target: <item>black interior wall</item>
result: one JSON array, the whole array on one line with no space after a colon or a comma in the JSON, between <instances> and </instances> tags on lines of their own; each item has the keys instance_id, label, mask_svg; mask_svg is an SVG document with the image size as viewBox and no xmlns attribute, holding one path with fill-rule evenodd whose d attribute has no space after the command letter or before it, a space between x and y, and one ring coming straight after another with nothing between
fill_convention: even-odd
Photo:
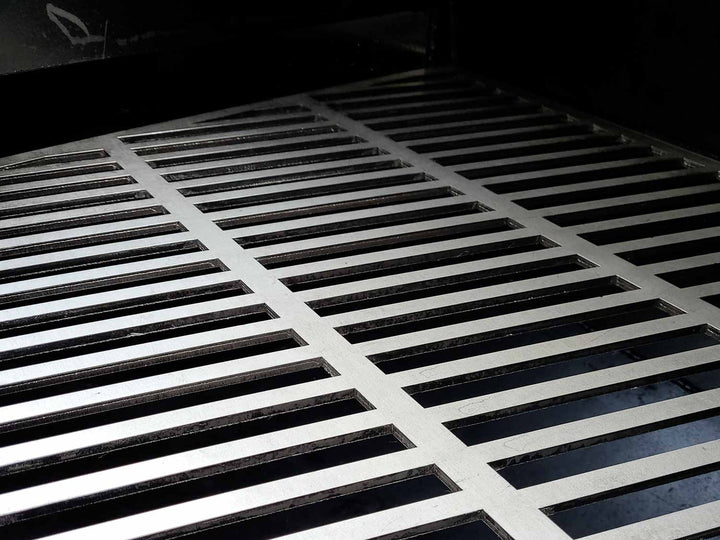
<instances>
[{"instance_id":1,"label":"black interior wall","mask_svg":"<svg viewBox=\"0 0 720 540\"><path fill-rule=\"evenodd\" d=\"M117 47L118 39L108 41L117 53L97 60L102 43L72 44L54 24L46 24L44 2L24 0L23 9L12 11L6 6L0 7L0 28L10 23L6 17L17 16L18 32L0 36L0 68L20 68L19 57L11 54L28 48L30 43L41 49L24 59L25 70L0 76L0 95L3 99L3 136L0 140L0 157L151 123L424 66L428 16L425 3L342 0L334 3L328 0L310 5L288 5L275 1L261 3L227 2L204 3L199 0L163 1L146 8L137 0L99 4L82 0L59 0L54 3L82 16L91 34L99 33L105 16L109 17L118 36L149 36L124 52ZM172 17L162 17L160 7L172 4ZM73 26L72 33L83 33Z\"/></svg>"},{"instance_id":2,"label":"black interior wall","mask_svg":"<svg viewBox=\"0 0 720 540\"><path fill-rule=\"evenodd\" d=\"M710 1L636 0L601 2L525 2L521 1L485 2L457 0L455 4L457 58L459 63L479 73L499 79L624 125L659 136L686 147L720 157L720 69L720 3Z\"/></svg>"}]
</instances>

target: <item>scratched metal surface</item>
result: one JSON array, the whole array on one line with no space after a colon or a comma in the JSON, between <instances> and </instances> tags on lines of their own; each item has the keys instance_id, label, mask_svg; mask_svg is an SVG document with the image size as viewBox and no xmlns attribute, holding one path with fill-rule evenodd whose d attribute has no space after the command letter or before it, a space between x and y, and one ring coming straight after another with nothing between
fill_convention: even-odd
<instances>
[{"instance_id":1,"label":"scratched metal surface","mask_svg":"<svg viewBox=\"0 0 720 540\"><path fill-rule=\"evenodd\" d=\"M604 123L452 73L419 71L212 113L1 159L0 175L0 530L9 538L354 538L668 539L710 537L720 526L720 425L718 224L717 163Z\"/></svg>"}]
</instances>

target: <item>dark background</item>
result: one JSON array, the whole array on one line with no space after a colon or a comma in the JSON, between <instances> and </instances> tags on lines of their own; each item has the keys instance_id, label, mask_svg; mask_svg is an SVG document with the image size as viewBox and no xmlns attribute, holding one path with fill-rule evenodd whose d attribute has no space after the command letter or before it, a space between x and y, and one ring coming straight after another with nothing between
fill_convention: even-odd
<instances>
[{"instance_id":1,"label":"dark background","mask_svg":"<svg viewBox=\"0 0 720 540\"><path fill-rule=\"evenodd\" d=\"M455 62L482 75L496 78L578 108L713 156L720 156L720 134L717 95L720 91L717 61L720 51L720 9L715 2L684 2L665 0L630 0L623 2L491 2L452 0L397 1L349 0L299 2L229 2L189 0L118 1L58 0L49 3L35 0L7 0L0 5L0 94L3 98L4 133L1 156L196 113L430 65ZM69 36L48 14L54 13Z\"/></svg>"}]
</instances>

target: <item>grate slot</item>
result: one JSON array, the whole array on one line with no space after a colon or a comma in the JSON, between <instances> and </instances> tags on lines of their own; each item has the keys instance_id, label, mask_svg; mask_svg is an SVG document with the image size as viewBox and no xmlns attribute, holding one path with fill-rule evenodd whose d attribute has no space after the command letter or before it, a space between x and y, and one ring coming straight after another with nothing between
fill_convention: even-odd
<instances>
[{"instance_id":1,"label":"grate slot","mask_svg":"<svg viewBox=\"0 0 720 540\"><path fill-rule=\"evenodd\" d=\"M336 489L315 494L309 503L306 497L284 501L282 507L263 515L255 517L246 517L241 514L233 517L239 522L214 527L182 536L192 540L216 540L235 539L241 536L263 539L284 535L380 511L447 494L453 491L433 471L420 471L412 471L404 477L391 476L344 487L339 495Z\"/></svg>"},{"instance_id":2,"label":"grate slot","mask_svg":"<svg viewBox=\"0 0 720 540\"><path fill-rule=\"evenodd\" d=\"M626 159L649 157L653 155L651 148L643 146L622 145L624 146L611 146L595 149L561 152L511 160L507 163L467 169L458 172L469 179L479 179L523 173L536 172L572 166L590 165ZM548 178L543 178L542 187L546 187L553 184ZM529 189L527 183L521 185L522 181L513 182L516 186L523 185L523 189ZM554 179L554 186L562 181L563 177L559 176ZM491 189L496 193L500 193L495 184ZM576 176L572 182L577 182L581 180ZM600 179L594 175L593 180ZM644 172L655 172L645 169Z\"/></svg>"},{"instance_id":3,"label":"grate slot","mask_svg":"<svg viewBox=\"0 0 720 540\"><path fill-rule=\"evenodd\" d=\"M620 293L634 288L630 285L621 281L616 277L595 279L576 283L568 284L476 301L420 311L398 316L362 322L336 328L350 343L358 343L466 322L534 309Z\"/></svg>"},{"instance_id":4,"label":"grate slot","mask_svg":"<svg viewBox=\"0 0 720 540\"><path fill-rule=\"evenodd\" d=\"M371 253L389 247L397 248L424 244L432 240L446 240L462 238L483 234L490 234L520 228L517 224L507 219L497 219L422 231L341 244L314 249L304 250L257 258L259 262L269 269L335 258L339 253L347 256Z\"/></svg>"},{"instance_id":5,"label":"grate slot","mask_svg":"<svg viewBox=\"0 0 720 540\"><path fill-rule=\"evenodd\" d=\"M75 325L124 316L141 314L145 312L243 295L249 292L246 286L240 281L232 281L224 283L218 283L190 289L182 289L160 294L152 295L104 304L99 304L51 313L45 313L26 318L7 321L0 321L0 338L4 338L55 329Z\"/></svg>"},{"instance_id":6,"label":"grate slot","mask_svg":"<svg viewBox=\"0 0 720 540\"><path fill-rule=\"evenodd\" d=\"M160 168L193 164L240 158L260 156L264 155L291 152L361 143L366 141L358 137L350 136L348 137L340 137L320 139L301 142L267 146L258 146L251 148L230 150L176 157L155 159L147 162L152 168Z\"/></svg>"},{"instance_id":7,"label":"grate slot","mask_svg":"<svg viewBox=\"0 0 720 540\"><path fill-rule=\"evenodd\" d=\"M213 403L255 393L328 378L332 376L323 367L316 365L285 366L283 374L262 373L256 374L256 378L236 382L221 380L200 385L179 386L167 391L140 395L132 398L103 403L101 411L91 407L69 410L14 425L0 433L0 446L7 446L125 421L200 405L212 407Z\"/></svg>"},{"instance_id":8,"label":"grate slot","mask_svg":"<svg viewBox=\"0 0 720 540\"><path fill-rule=\"evenodd\" d=\"M567 256L502 267L481 271L399 285L313 301L307 304L321 316L327 316L385 305L425 298L462 291L509 283L546 276L562 274L592 267L593 264L576 256Z\"/></svg>"},{"instance_id":9,"label":"grate slot","mask_svg":"<svg viewBox=\"0 0 720 540\"><path fill-rule=\"evenodd\" d=\"M252 225L275 223L295 219L319 216L333 215L350 211L374 208L378 209L405 203L435 200L456 196L462 194L446 187L431 189L427 189L381 196L377 196L303 207L223 219L215 222L222 230L230 230ZM411 177L394 177L382 187L386 187L419 183L432 180L425 178L421 175L411 175ZM333 190L331 185L330 189L318 189L316 193L320 196L332 191L336 193L352 193L355 189L347 191Z\"/></svg>"},{"instance_id":10,"label":"grate slot","mask_svg":"<svg viewBox=\"0 0 720 540\"><path fill-rule=\"evenodd\" d=\"M361 109L355 112L351 112L347 115L356 120L364 121L392 117L408 116L426 113L432 113L457 110L459 109L463 110L481 108L490 106L511 104L517 101L515 97L504 95L489 95L491 96L477 97L469 99L455 100L444 102L440 102L404 101L398 104L404 106L392 107L381 107L374 103L373 110L366 111Z\"/></svg>"},{"instance_id":11,"label":"grate slot","mask_svg":"<svg viewBox=\"0 0 720 540\"><path fill-rule=\"evenodd\" d=\"M172 243L105 254L37 265L29 266L23 268L0 271L0 283L14 282L44 276L51 276L95 268L101 268L123 263L142 261L201 251L206 249L204 245L197 241L186 241L184 242Z\"/></svg>"},{"instance_id":12,"label":"grate slot","mask_svg":"<svg viewBox=\"0 0 720 540\"><path fill-rule=\"evenodd\" d=\"M291 291L295 292L356 281L457 264L547 249L557 245L542 236L531 236L507 241L495 242L450 250L435 252L417 256L393 259L376 263L339 268L333 270L288 277L281 280Z\"/></svg>"},{"instance_id":13,"label":"grate slot","mask_svg":"<svg viewBox=\"0 0 720 540\"><path fill-rule=\"evenodd\" d=\"M24 168L36 167L54 164L69 163L92 160L97 159L108 158L109 154L104 149L91 150L58 154L46 155L28 159L2 166L0 166L0 170L12 170Z\"/></svg>"},{"instance_id":14,"label":"grate slot","mask_svg":"<svg viewBox=\"0 0 720 540\"><path fill-rule=\"evenodd\" d=\"M9 369L87 354L96 353L113 349L152 342L170 338L267 320L275 317L266 305L255 305L143 325L106 332L8 351L0 352L0 368Z\"/></svg>"},{"instance_id":15,"label":"grate slot","mask_svg":"<svg viewBox=\"0 0 720 540\"><path fill-rule=\"evenodd\" d=\"M720 252L720 237L711 237L695 240L641 249L617 254L622 258L636 265L647 265L665 261L674 260L701 255Z\"/></svg>"},{"instance_id":16,"label":"grate slot","mask_svg":"<svg viewBox=\"0 0 720 540\"><path fill-rule=\"evenodd\" d=\"M159 141L217 134L246 130L266 128L282 126L290 126L298 124L304 124L324 121L325 119L316 115L302 115L302 116L280 119L276 119L252 122L245 122L227 123L219 125L202 126L150 133L145 133L133 135L125 135L118 137L123 142L129 144Z\"/></svg>"},{"instance_id":17,"label":"grate slot","mask_svg":"<svg viewBox=\"0 0 720 540\"><path fill-rule=\"evenodd\" d=\"M454 91L466 89L474 91L483 91L485 87L468 81L451 80L447 81L436 81L429 83L424 83L416 88L403 85L390 85L379 87L367 88L360 90L350 90L328 93L321 93L313 96L313 98L323 101L333 101L350 100L356 98L368 98L373 97L380 98L402 94L409 94L412 96L436 96L438 90L449 90Z\"/></svg>"},{"instance_id":18,"label":"grate slot","mask_svg":"<svg viewBox=\"0 0 720 540\"><path fill-rule=\"evenodd\" d=\"M297 113L307 113L312 112L307 107L300 105L289 105L285 106L273 107L248 110L234 113L227 115L199 121L198 123L203 123L214 122L222 120L237 119L254 118L260 116L266 116L281 115Z\"/></svg>"},{"instance_id":19,"label":"grate slot","mask_svg":"<svg viewBox=\"0 0 720 540\"><path fill-rule=\"evenodd\" d=\"M346 392L319 396L310 400L295 401L259 410L245 412L144 435L91 447L84 448L82 453L52 456L45 462L18 472L5 471L0 489L6 492L13 491L35 485L64 479L178 453L273 432L364 412L369 409L354 396Z\"/></svg>"},{"instance_id":20,"label":"grate slot","mask_svg":"<svg viewBox=\"0 0 720 540\"><path fill-rule=\"evenodd\" d=\"M573 538L599 532L708 503L720 499L720 494L717 488L720 478L720 471L716 470L717 464L687 473L672 476L663 480L645 483L634 487L637 491L608 498L601 501L559 512L550 516L552 520ZM644 487L649 483L652 487ZM703 533L702 537L709 538Z\"/></svg>"},{"instance_id":21,"label":"grate slot","mask_svg":"<svg viewBox=\"0 0 720 540\"><path fill-rule=\"evenodd\" d=\"M578 235L597 245L604 245L616 243L619 239L623 242L703 229L720 226L720 213L711 213L635 225L602 230Z\"/></svg>"},{"instance_id":22,"label":"grate slot","mask_svg":"<svg viewBox=\"0 0 720 540\"><path fill-rule=\"evenodd\" d=\"M24 245L19 247L0 249L0 260L6 260L15 258L26 257L68 250L75 248L110 244L129 240L155 237L182 232L187 232L186 228L178 222L128 229L106 233L103 233L47 242Z\"/></svg>"},{"instance_id":23,"label":"grate slot","mask_svg":"<svg viewBox=\"0 0 720 540\"><path fill-rule=\"evenodd\" d=\"M145 191L129 191L99 196L71 199L62 201L40 204L6 208L0 209L0 219L5 219L23 217L45 213L65 211L80 208L86 208L129 201L133 201L151 199L151 195Z\"/></svg>"},{"instance_id":24,"label":"grate slot","mask_svg":"<svg viewBox=\"0 0 720 540\"><path fill-rule=\"evenodd\" d=\"M265 483L389 454L405 450L405 444L387 427L345 435L317 442L312 445L294 447L244 460L226 462L223 466L210 467L192 471L186 478L163 477L146 486L136 485L131 493L103 493L101 501L68 501L54 513L7 526L5 532L17 540L28 539L53 534L171 505ZM49 512L55 509L45 507L38 511Z\"/></svg>"},{"instance_id":25,"label":"grate slot","mask_svg":"<svg viewBox=\"0 0 720 540\"><path fill-rule=\"evenodd\" d=\"M469 134L494 132L499 130L516 129L527 127L543 126L550 123L563 124L569 121L567 115L543 112L515 115L498 118L492 118L483 120L467 121L456 124L451 121L446 124L437 125L430 129L411 129L393 132L388 135L393 141L411 141Z\"/></svg>"},{"instance_id":26,"label":"grate slot","mask_svg":"<svg viewBox=\"0 0 720 540\"><path fill-rule=\"evenodd\" d=\"M691 287L703 284L715 282L720 280L720 263L713 264L659 274L658 276L678 287L683 288Z\"/></svg>"},{"instance_id":27,"label":"grate slot","mask_svg":"<svg viewBox=\"0 0 720 540\"><path fill-rule=\"evenodd\" d=\"M427 103L431 100L449 100L472 99L482 96L491 97L487 91L481 88L471 88L437 92L430 95L426 93L418 93L408 96L367 99L361 99L350 101L328 103L329 106L336 109L351 112L368 108L391 107L399 105L412 105L418 103Z\"/></svg>"},{"instance_id":28,"label":"grate slot","mask_svg":"<svg viewBox=\"0 0 720 540\"><path fill-rule=\"evenodd\" d=\"M3 176L0 176L0 183L5 186L45 180L63 178L96 173L117 171L123 168L118 164L113 162L111 163L105 163L72 167L60 168L51 170L34 172Z\"/></svg>"},{"instance_id":29,"label":"grate slot","mask_svg":"<svg viewBox=\"0 0 720 540\"><path fill-rule=\"evenodd\" d=\"M673 316L675 313L658 300L641 302L551 319L530 324L520 325L490 332L471 335L373 355L369 358L385 373L392 373L489 353L506 350L587 333Z\"/></svg>"},{"instance_id":30,"label":"grate slot","mask_svg":"<svg viewBox=\"0 0 720 540\"><path fill-rule=\"evenodd\" d=\"M451 114L431 115L424 115L420 117L377 122L367 124L368 127L377 131L391 130L437 124L442 124L459 121L464 121L504 117L508 116L540 112L540 106L533 104L515 104L511 105L502 105L465 110L461 112Z\"/></svg>"},{"instance_id":31,"label":"grate slot","mask_svg":"<svg viewBox=\"0 0 720 540\"><path fill-rule=\"evenodd\" d=\"M718 344L718 339L707 327L701 326L667 332L608 344L602 347L593 347L562 354L504 366L405 388L412 397L424 407L430 407L549 381L584 373L588 373L676 353L714 346Z\"/></svg>"},{"instance_id":32,"label":"grate slot","mask_svg":"<svg viewBox=\"0 0 720 540\"><path fill-rule=\"evenodd\" d=\"M270 176L237 181L225 182L217 184L210 184L178 189L182 194L188 197L258 187L284 184L350 175L400 169L408 166L398 160L384 160L379 162L361 163L354 165L321 169L281 175ZM222 209L226 207L218 207Z\"/></svg>"},{"instance_id":33,"label":"grate slot","mask_svg":"<svg viewBox=\"0 0 720 540\"><path fill-rule=\"evenodd\" d=\"M178 265L159 269L123 274L116 276L83 281L57 286L45 287L17 293L6 294L0 296L0 302L5 310L34 304L39 302L52 301L78 297L83 295L118 290L126 288L157 283L226 271L227 269L218 259Z\"/></svg>"},{"instance_id":34,"label":"grate slot","mask_svg":"<svg viewBox=\"0 0 720 540\"><path fill-rule=\"evenodd\" d=\"M292 331L283 331L191 349L143 358L138 360L115 363L109 366L77 371L66 375L35 379L27 383L0 388L0 406L4 406L66 393L80 391L89 388L121 383L143 378L248 358L296 348L306 344Z\"/></svg>"},{"instance_id":35,"label":"grate slot","mask_svg":"<svg viewBox=\"0 0 720 540\"><path fill-rule=\"evenodd\" d=\"M455 137L451 140L435 141L409 145L410 149L421 154L488 146L497 144L518 143L529 141L538 141L555 137L588 134L593 132L592 127L578 124L558 123L544 125L495 131L491 131L478 136L468 137ZM448 137L434 137L447 139Z\"/></svg>"},{"instance_id":36,"label":"grate slot","mask_svg":"<svg viewBox=\"0 0 720 540\"><path fill-rule=\"evenodd\" d=\"M670 426L637 433L633 432L612 440L574 449L552 456L525 462L500 469L498 473L516 488L523 488L643 458L720 439L720 416L714 415L707 418L685 421Z\"/></svg>"},{"instance_id":37,"label":"grate slot","mask_svg":"<svg viewBox=\"0 0 720 540\"><path fill-rule=\"evenodd\" d=\"M624 196L643 194L694 186L710 185L717 182L717 176L713 173L697 173L673 177L634 183L629 183L602 188L581 190L564 193L519 199L514 202L525 208L531 210L550 207L616 198ZM657 165L652 163L652 167Z\"/></svg>"},{"instance_id":38,"label":"grate slot","mask_svg":"<svg viewBox=\"0 0 720 540\"><path fill-rule=\"evenodd\" d=\"M345 160L366 157L372 157L384 155L384 151L372 147L343 151L331 152L314 155L303 156L227 166L193 170L182 172L164 174L163 178L169 182L234 174L297 166L301 166Z\"/></svg>"},{"instance_id":39,"label":"grate slot","mask_svg":"<svg viewBox=\"0 0 720 540\"><path fill-rule=\"evenodd\" d=\"M686 209L720 202L720 190L714 190L682 196L671 197L634 203L613 205L608 207L545 216L549 221L564 227L604 221L608 220L682 209Z\"/></svg>"},{"instance_id":40,"label":"grate slot","mask_svg":"<svg viewBox=\"0 0 720 540\"><path fill-rule=\"evenodd\" d=\"M522 406L477 416L446 424L451 431L467 445L473 445L597 416L679 397L693 393L720 387L720 361L689 368L675 370L639 379L632 379L607 387L596 388L592 390L527 404Z\"/></svg>"},{"instance_id":41,"label":"grate slot","mask_svg":"<svg viewBox=\"0 0 720 540\"><path fill-rule=\"evenodd\" d=\"M501 537L493 530L499 530L498 526L489 519L483 511L477 513L469 514L459 517L432 523L408 530L373 538L373 540L394 540L410 538L420 540L501 540ZM502 539L511 539L507 533L503 533ZM487 522L492 523L492 528Z\"/></svg>"},{"instance_id":42,"label":"grate slot","mask_svg":"<svg viewBox=\"0 0 720 540\"><path fill-rule=\"evenodd\" d=\"M86 216L34 223L12 227L0 228L0 240L5 239L32 235L42 233L65 230L95 225L121 222L162 215L167 215L168 211L163 206L151 206L146 207L92 215Z\"/></svg>"},{"instance_id":43,"label":"grate slot","mask_svg":"<svg viewBox=\"0 0 720 540\"><path fill-rule=\"evenodd\" d=\"M162 154L187 150L193 150L241 144L272 141L305 136L324 135L341 132L343 128L333 125L326 125L322 126L310 127L248 135L237 135L226 137L181 142L147 146L135 148L134 152L141 156Z\"/></svg>"},{"instance_id":44,"label":"grate slot","mask_svg":"<svg viewBox=\"0 0 720 540\"><path fill-rule=\"evenodd\" d=\"M487 210L475 202L469 202L452 205L425 208L418 210L381 215L369 218L357 219L259 234L236 238L236 242L245 248L259 247L315 238L319 238L342 233L373 230L390 226L412 223L422 223L442 217L465 216L483 212ZM445 197L451 197L456 195L449 190L445 192ZM433 197L428 200L435 200L439 198Z\"/></svg>"},{"instance_id":45,"label":"grate slot","mask_svg":"<svg viewBox=\"0 0 720 540\"><path fill-rule=\"evenodd\" d=\"M67 183L59 185L20 190L5 192L0 192L0 202L4 202L41 197L65 193L69 193L117 186L137 184L135 180L127 175L122 177L118 177L101 179L83 182Z\"/></svg>"},{"instance_id":46,"label":"grate slot","mask_svg":"<svg viewBox=\"0 0 720 540\"><path fill-rule=\"evenodd\" d=\"M517 157L524 157L554 152L582 149L592 149L615 145L623 143L619 137L611 135L589 134L591 135L579 135L564 137L559 137L543 141L532 141L521 144L515 143L503 144L498 148L474 151L462 152L452 155L444 155L433 158L438 164L450 166Z\"/></svg>"}]
</instances>

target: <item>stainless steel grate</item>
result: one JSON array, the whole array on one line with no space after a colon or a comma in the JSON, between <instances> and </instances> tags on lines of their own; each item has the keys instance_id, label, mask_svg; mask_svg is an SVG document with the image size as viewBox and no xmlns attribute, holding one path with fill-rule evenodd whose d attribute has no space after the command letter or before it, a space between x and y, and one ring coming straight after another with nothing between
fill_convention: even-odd
<instances>
[{"instance_id":1,"label":"stainless steel grate","mask_svg":"<svg viewBox=\"0 0 720 540\"><path fill-rule=\"evenodd\" d=\"M8 538L340 538L626 539L708 537L720 530L720 335L717 222L718 164L620 128L530 100L459 73L418 71L199 116L0 160L0 529Z\"/></svg>"}]
</instances>

